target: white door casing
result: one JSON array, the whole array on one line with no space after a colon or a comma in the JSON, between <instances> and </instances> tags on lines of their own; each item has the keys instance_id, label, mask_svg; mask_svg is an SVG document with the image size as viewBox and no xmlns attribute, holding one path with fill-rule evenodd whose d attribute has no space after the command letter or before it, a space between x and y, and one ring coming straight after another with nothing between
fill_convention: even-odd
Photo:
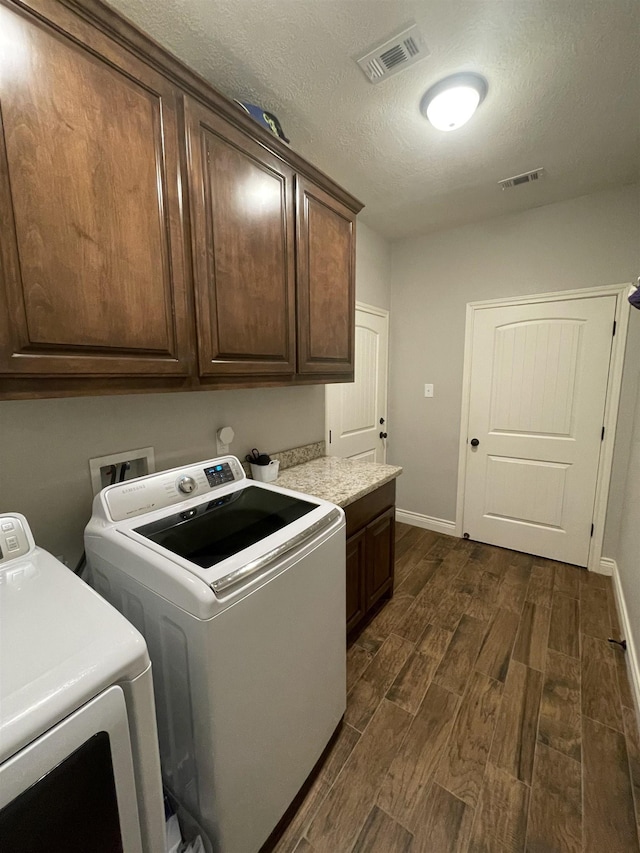
<instances>
[{"instance_id":1,"label":"white door casing","mask_svg":"<svg viewBox=\"0 0 640 853\"><path fill-rule=\"evenodd\" d=\"M599 567L602 539L602 529L594 542L591 525L603 527L609 479L627 316L622 307L623 287L590 289L469 305L468 312L458 503L457 532L477 540L594 569ZM618 320L620 335L613 338L614 319ZM477 448L468 443L473 439L480 440Z\"/></svg>"},{"instance_id":2,"label":"white door casing","mask_svg":"<svg viewBox=\"0 0 640 853\"><path fill-rule=\"evenodd\" d=\"M384 462L386 458L386 440L379 435L387 431L387 410L388 336L389 315L388 311L357 302L356 308L355 335L355 375L353 383L327 384L325 394L325 429L327 454L369 461ZM382 417L384 424L379 424Z\"/></svg>"}]
</instances>

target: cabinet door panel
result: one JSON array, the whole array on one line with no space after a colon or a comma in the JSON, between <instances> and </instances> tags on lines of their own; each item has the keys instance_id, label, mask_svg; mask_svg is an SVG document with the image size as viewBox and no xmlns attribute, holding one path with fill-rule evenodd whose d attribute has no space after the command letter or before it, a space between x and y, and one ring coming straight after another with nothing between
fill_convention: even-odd
<instances>
[{"instance_id":1,"label":"cabinet door panel","mask_svg":"<svg viewBox=\"0 0 640 853\"><path fill-rule=\"evenodd\" d=\"M309 181L297 177L298 283L299 304L298 323L298 372L304 374L322 373L350 376L354 368L355 280L355 215L346 207Z\"/></svg>"},{"instance_id":2,"label":"cabinet door panel","mask_svg":"<svg viewBox=\"0 0 640 853\"><path fill-rule=\"evenodd\" d=\"M293 171L279 159L214 113L194 101L186 100L186 123L190 156L190 180L196 298L197 302L200 370L202 375L294 374L295 366L295 286L293 194Z\"/></svg>"},{"instance_id":3,"label":"cabinet door panel","mask_svg":"<svg viewBox=\"0 0 640 853\"><path fill-rule=\"evenodd\" d=\"M371 607L374 603L393 587L395 546L395 509L393 506L366 527L367 553L367 607Z\"/></svg>"},{"instance_id":4,"label":"cabinet door panel","mask_svg":"<svg viewBox=\"0 0 640 853\"><path fill-rule=\"evenodd\" d=\"M361 532L349 538L346 543L346 612L347 632L351 631L363 618L365 614L366 602L365 576L366 570L366 531L362 530Z\"/></svg>"},{"instance_id":5,"label":"cabinet door panel","mask_svg":"<svg viewBox=\"0 0 640 853\"><path fill-rule=\"evenodd\" d=\"M0 234L4 289L11 326L5 329L0 371L27 374L187 374L189 367L182 227L178 191L177 95L170 83L60 5L48 4L59 29L0 5L0 30L6 38L0 57L0 188L2 209L11 213ZM76 38L63 32L68 23Z\"/></svg>"}]
</instances>

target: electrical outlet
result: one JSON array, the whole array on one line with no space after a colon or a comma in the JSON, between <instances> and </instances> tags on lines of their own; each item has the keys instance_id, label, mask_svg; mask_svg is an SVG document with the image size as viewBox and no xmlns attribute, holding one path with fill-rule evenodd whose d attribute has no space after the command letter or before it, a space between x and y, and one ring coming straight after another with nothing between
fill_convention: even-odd
<instances>
[{"instance_id":1,"label":"electrical outlet","mask_svg":"<svg viewBox=\"0 0 640 853\"><path fill-rule=\"evenodd\" d=\"M424 387L424 396L429 398L434 396L434 385L432 384L425 384Z\"/></svg>"},{"instance_id":2,"label":"electrical outlet","mask_svg":"<svg viewBox=\"0 0 640 853\"><path fill-rule=\"evenodd\" d=\"M148 447L116 453L94 458L89 460L90 476L94 495L113 483L129 480L155 472L154 447Z\"/></svg>"}]
</instances>

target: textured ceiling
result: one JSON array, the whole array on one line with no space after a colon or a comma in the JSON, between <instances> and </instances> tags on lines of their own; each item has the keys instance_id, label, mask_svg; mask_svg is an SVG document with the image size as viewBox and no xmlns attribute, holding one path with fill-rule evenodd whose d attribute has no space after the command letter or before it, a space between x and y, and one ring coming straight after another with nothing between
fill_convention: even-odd
<instances>
[{"instance_id":1,"label":"textured ceiling","mask_svg":"<svg viewBox=\"0 0 640 853\"><path fill-rule=\"evenodd\" d=\"M638 180L640 171L640 2L634 0L307 0L110 0L111 4L230 97L257 103L277 114L293 148L365 202L364 221L392 239L537 206ZM472 120L458 132L442 133L433 129L418 111L423 91L443 76L463 69L481 72L489 82L489 94ZM369 84L353 59L414 21L420 26L431 54L427 58L376 86ZM548 174L539 182L503 192L496 181L541 166Z\"/></svg>"}]
</instances>

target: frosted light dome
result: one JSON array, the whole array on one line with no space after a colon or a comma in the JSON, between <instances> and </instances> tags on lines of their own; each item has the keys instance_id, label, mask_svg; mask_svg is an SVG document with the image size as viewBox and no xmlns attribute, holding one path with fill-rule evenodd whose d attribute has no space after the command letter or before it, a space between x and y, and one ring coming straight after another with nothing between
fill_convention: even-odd
<instances>
[{"instance_id":1,"label":"frosted light dome","mask_svg":"<svg viewBox=\"0 0 640 853\"><path fill-rule=\"evenodd\" d=\"M436 129L444 131L454 130L462 126L470 119L485 96L487 91L487 82L478 75L469 73L454 75L438 82L427 91L423 97L420 107L422 112Z\"/></svg>"}]
</instances>

